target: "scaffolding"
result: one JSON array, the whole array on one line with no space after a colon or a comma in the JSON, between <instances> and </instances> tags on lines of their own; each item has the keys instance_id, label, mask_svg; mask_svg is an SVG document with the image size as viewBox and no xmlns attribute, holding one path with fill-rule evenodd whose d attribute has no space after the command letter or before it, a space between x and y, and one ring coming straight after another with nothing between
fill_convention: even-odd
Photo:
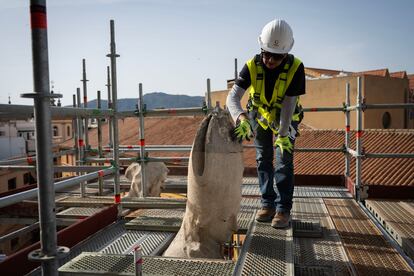
<instances>
[{"instance_id":1,"label":"scaffolding","mask_svg":"<svg viewBox=\"0 0 414 276\"><path fill-rule=\"evenodd\" d=\"M114 20L110 20L110 52L109 56L111 66L107 66L108 109L103 109L101 103L101 92L97 92L98 108L87 108L86 61L82 60L84 105L81 107L80 87L76 89L77 94L73 96L73 108L50 106L50 98L61 96L49 93L48 51L46 21L46 0L31 0L33 68L35 93L25 94L21 96L34 98L34 106L1 104L0 120L35 118L36 126L36 156L0 161L0 170L37 170L37 178L38 188L4 197L0 201L0 208L14 204L37 196L39 204L39 222L5 236L0 240L6 240L21 233L40 228L42 249L31 252L30 258L41 262L44 275L57 275L57 259L68 253L68 248L58 247L56 239L55 192L80 183L81 197L85 197L85 188L87 181L99 178L99 195L103 194L103 176L114 175L114 204L121 204L119 165L121 161L139 162L141 166L141 196L146 198L146 162L174 162L183 163L188 162L189 157L148 157L149 152L189 152L192 145L146 145L145 140L144 123L145 117L205 115L212 110L210 80L207 79L206 101L202 107L194 108L161 109L147 110L143 99L143 85L139 83L139 99L136 111L118 111L117 102L117 83L116 60L119 56L116 52ZM296 152L344 152L345 160L344 176L350 177L350 161L352 156L356 161L356 171L354 191L355 199L362 203L368 196L368 192L361 179L362 163L363 158L414 158L414 153L395 154L389 153L368 153L364 151L361 138L363 133L362 122L362 113L368 109L391 108L414 108L414 104L366 104L362 96L361 77L357 78L357 101L355 106L350 105L350 84L346 83L346 101L342 107L326 107L304 108L304 112L345 112L345 142L343 148L295 148ZM75 143L74 149L67 150L52 154L51 119L73 119ZM139 145L119 145L118 118L139 117ZM98 118L98 149L90 148L88 136L88 118ZM75 166L53 166L53 158L70 154L76 154ZM356 149L350 149L350 111L356 111ZM109 118L109 145L102 145L102 118ZM64 171L77 172L77 176L54 183L53 177L54 173ZM131 158L119 158L119 152L136 152L139 156ZM98 152L98 157L88 156L93 152ZM235 78L237 75L237 59L235 65ZM105 153L112 153L112 157L105 157ZM99 165L86 165L89 163L98 163ZM255 147L246 144L245 148ZM108 162L111 166L104 166Z\"/></svg>"}]
</instances>

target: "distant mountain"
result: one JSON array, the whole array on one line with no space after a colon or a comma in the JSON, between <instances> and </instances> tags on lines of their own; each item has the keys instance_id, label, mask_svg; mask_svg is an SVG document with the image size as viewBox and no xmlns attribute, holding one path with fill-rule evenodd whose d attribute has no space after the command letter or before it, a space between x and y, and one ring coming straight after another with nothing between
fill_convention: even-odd
<instances>
[{"instance_id":1,"label":"distant mountain","mask_svg":"<svg viewBox=\"0 0 414 276\"><path fill-rule=\"evenodd\" d=\"M179 108L198 107L202 107L205 98L201 96L174 95L159 92L152 92L144 95L144 101L147 109L166 108ZM120 111L135 110L138 100L137 98L124 98L122 99L118 99L118 110ZM97 108L97 99L88 102L88 108ZM107 100L102 100L102 108L107 109Z\"/></svg>"}]
</instances>

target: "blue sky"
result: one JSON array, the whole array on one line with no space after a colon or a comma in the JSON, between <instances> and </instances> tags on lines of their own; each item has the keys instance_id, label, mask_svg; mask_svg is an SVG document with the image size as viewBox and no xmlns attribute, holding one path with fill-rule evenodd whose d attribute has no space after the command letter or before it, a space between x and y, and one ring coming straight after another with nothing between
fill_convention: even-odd
<instances>
[{"instance_id":1,"label":"blue sky","mask_svg":"<svg viewBox=\"0 0 414 276\"><path fill-rule=\"evenodd\" d=\"M292 26L296 43L291 52L301 58L305 66L350 71L357 71L387 68L391 71L405 70L409 73L414 73L414 62L413 53L414 37L412 36L414 0L366 0L362 1L308 0L289 1L269 0L241 0L237 1L213 0L48 0L48 29L50 80L54 82L55 92L63 94L63 105L72 104L72 96L81 85L82 69L82 58L86 58L88 79L88 99L96 98L96 90L102 90L106 98L106 67L109 63L109 19L115 19L117 51L121 56L118 60L118 98L138 97L138 83L143 83L144 93L160 91L172 94L203 95L206 90L206 79L211 78L212 90L226 89L226 80L234 77L234 58L238 59L239 70L248 59L258 52L257 37L266 23L275 18L283 18ZM33 92L29 14L29 0L0 0L0 103L7 103L9 95L14 104L33 104L32 100L19 98L21 93Z\"/></svg>"}]
</instances>

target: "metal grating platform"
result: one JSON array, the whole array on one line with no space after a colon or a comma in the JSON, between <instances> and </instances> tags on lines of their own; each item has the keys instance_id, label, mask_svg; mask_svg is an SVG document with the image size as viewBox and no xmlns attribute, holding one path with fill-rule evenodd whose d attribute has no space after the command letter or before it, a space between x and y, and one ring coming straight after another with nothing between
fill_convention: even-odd
<instances>
[{"instance_id":1,"label":"metal grating platform","mask_svg":"<svg viewBox=\"0 0 414 276\"><path fill-rule=\"evenodd\" d=\"M174 232L178 232L181 226L181 225L185 210L183 209L148 209L142 211L139 216L127 223L126 223L125 227L130 230L159 231ZM254 216L255 211L260 207L260 200L253 198L248 199L242 198L240 210L237 218L238 224L238 232L236 233L242 234L246 233Z\"/></svg>"},{"instance_id":2,"label":"metal grating platform","mask_svg":"<svg viewBox=\"0 0 414 276\"><path fill-rule=\"evenodd\" d=\"M334 276L336 275L334 270L332 266L299 266L295 265L295 276Z\"/></svg>"},{"instance_id":3,"label":"metal grating platform","mask_svg":"<svg viewBox=\"0 0 414 276\"><path fill-rule=\"evenodd\" d=\"M183 209L149 209L143 211L140 216L132 220L125 225L126 229L133 230L161 231L170 232L178 232L181 226L183 217L185 210Z\"/></svg>"},{"instance_id":4,"label":"metal grating platform","mask_svg":"<svg viewBox=\"0 0 414 276\"><path fill-rule=\"evenodd\" d=\"M320 222L319 220L293 220L292 223L293 233L294 237L308 238L317 237L322 237L322 231L321 227Z\"/></svg>"},{"instance_id":5,"label":"metal grating platform","mask_svg":"<svg viewBox=\"0 0 414 276\"><path fill-rule=\"evenodd\" d=\"M329 187L307 186L296 186L294 190L294 197L321 198L352 198L351 194L348 192L347 188L343 187L327 186Z\"/></svg>"},{"instance_id":6,"label":"metal grating platform","mask_svg":"<svg viewBox=\"0 0 414 276\"><path fill-rule=\"evenodd\" d=\"M406 262L390 244L385 239L380 232L359 207L355 201L350 199L325 199L324 201L326 206L340 236L349 258L358 275L408 275L409 272L413 272Z\"/></svg>"},{"instance_id":7,"label":"metal grating platform","mask_svg":"<svg viewBox=\"0 0 414 276\"><path fill-rule=\"evenodd\" d=\"M155 257L149 257L143 256L143 275L152 275L167 276L178 275L182 276L199 275L223 276L228 275L232 275L234 270L234 263L230 261L199 259L186 259ZM59 268L59 275L135 275L133 259L133 255L111 255L95 253L83 253L70 262Z\"/></svg>"},{"instance_id":8,"label":"metal grating platform","mask_svg":"<svg viewBox=\"0 0 414 276\"><path fill-rule=\"evenodd\" d=\"M248 233L236 266L236 275L259 275L292 275L294 270L293 263L293 248L292 229L275 229L270 227L269 223L262 223L254 221L251 228Z\"/></svg>"},{"instance_id":9,"label":"metal grating platform","mask_svg":"<svg viewBox=\"0 0 414 276\"><path fill-rule=\"evenodd\" d=\"M174 199L169 198L151 197L147 197L145 198L123 198L121 202L121 203L124 208L139 209L137 208L150 209L161 209L159 208L166 209L185 208L186 204L186 199L182 199L178 198Z\"/></svg>"},{"instance_id":10,"label":"metal grating platform","mask_svg":"<svg viewBox=\"0 0 414 276\"><path fill-rule=\"evenodd\" d=\"M101 206L110 205L114 204L114 197L112 196L95 196L85 197L73 196L69 196L58 200L56 200L56 206L77 207L89 207L93 206L96 207Z\"/></svg>"},{"instance_id":11,"label":"metal grating platform","mask_svg":"<svg viewBox=\"0 0 414 276\"><path fill-rule=\"evenodd\" d=\"M171 242L175 235L173 233L165 232L155 232L133 231L127 231L99 252L109 254L133 254L133 250L136 245L141 245L142 250L142 254L146 256L150 256L161 255L165 249L167 245Z\"/></svg>"},{"instance_id":12,"label":"metal grating platform","mask_svg":"<svg viewBox=\"0 0 414 276\"><path fill-rule=\"evenodd\" d=\"M332 221L329 216L325 206L323 200L319 198L294 198L294 202L292 212L293 221L297 220L306 221L317 221L320 223L322 236L317 238L312 238L294 237L295 253L295 265L302 267L309 267L316 268L309 271L302 270L298 271L294 270L296 275L325 275L323 274L312 274L311 272L319 271L319 267L332 268L335 274L328 274L331 275L351 275L351 267L344 249L342 246L338 233L336 231Z\"/></svg>"},{"instance_id":13,"label":"metal grating platform","mask_svg":"<svg viewBox=\"0 0 414 276\"><path fill-rule=\"evenodd\" d=\"M321 198L319 197L326 198L352 198L352 196L345 187L339 187L331 186L327 187L309 186L296 186L294 189L294 197L300 197ZM242 196L256 196L260 197L260 190L258 185L248 184L246 185L242 185Z\"/></svg>"},{"instance_id":14,"label":"metal grating platform","mask_svg":"<svg viewBox=\"0 0 414 276\"><path fill-rule=\"evenodd\" d=\"M56 214L57 217L72 218L81 218L91 216L103 210L100 208L77 207L71 207L69 208L64 210Z\"/></svg>"},{"instance_id":15,"label":"metal grating platform","mask_svg":"<svg viewBox=\"0 0 414 276\"><path fill-rule=\"evenodd\" d=\"M258 185L259 183L258 178L256 177L243 177L242 184L245 185Z\"/></svg>"},{"instance_id":16,"label":"metal grating platform","mask_svg":"<svg viewBox=\"0 0 414 276\"><path fill-rule=\"evenodd\" d=\"M414 259L414 209L410 205L411 202L394 201L386 200L366 200L366 207L384 227L390 235L394 238L407 254L410 258Z\"/></svg>"}]
</instances>

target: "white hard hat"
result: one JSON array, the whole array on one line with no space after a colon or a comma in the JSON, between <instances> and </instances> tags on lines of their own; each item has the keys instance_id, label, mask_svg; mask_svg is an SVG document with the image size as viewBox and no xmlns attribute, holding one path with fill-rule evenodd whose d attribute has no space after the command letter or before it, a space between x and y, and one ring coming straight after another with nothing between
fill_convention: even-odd
<instances>
[{"instance_id":1,"label":"white hard hat","mask_svg":"<svg viewBox=\"0 0 414 276\"><path fill-rule=\"evenodd\" d=\"M294 42L293 33L291 28L287 22L281 19L275 19L264 26L258 40L260 47L264 50L272 53L283 54L288 53L292 49Z\"/></svg>"}]
</instances>

